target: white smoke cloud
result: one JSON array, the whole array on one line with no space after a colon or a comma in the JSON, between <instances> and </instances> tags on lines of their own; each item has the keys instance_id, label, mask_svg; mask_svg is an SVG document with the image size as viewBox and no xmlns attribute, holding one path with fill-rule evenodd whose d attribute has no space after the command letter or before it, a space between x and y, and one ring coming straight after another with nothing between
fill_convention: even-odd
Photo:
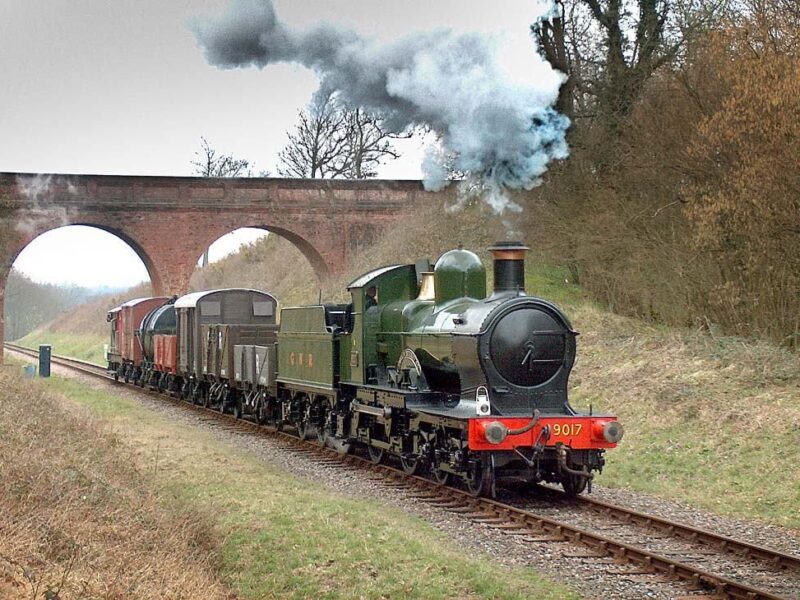
<instances>
[{"instance_id":1,"label":"white smoke cloud","mask_svg":"<svg viewBox=\"0 0 800 600\"><path fill-rule=\"evenodd\" d=\"M496 213L520 208L509 199L508 190L527 190L537 185L552 160L568 157L565 133L570 122L552 108L564 77L551 69L536 53L532 41L529 46L531 60L527 73L513 66L508 57L519 48L510 41L528 33L529 23L518 23L518 31L462 33L447 29L414 34L385 43L332 24L321 24L306 30L288 27L278 17L270 0L233 0L217 19L197 20L192 27L209 63L221 68L259 67L282 62L299 63L314 71L320 79L319 93L336 92L345 102L382 116L389 127L398 132L418 126L429 127L438 137L441 147L428 151L423 166L426 189L437 190L444 188L450 169L467 174L468 183L461 190L480 190Z\"/></svg>"},{"instance_id":2,"label":"white smoke cloud","mask_svg":"<svg viewBox=\"0 0 800 600\"><path fill-rule=\"evenodd\" d=\"M67 178L36 174L38 175L18 175L15 181L18 195L30 203L25 209L25 217L16 222L15 229L23 234L30 235L37 234L43 225L51 228L63 226L70 224L69 214L66 208L62 206L55 206L50 203L55 190L59 188L63 189L71 196L76 195L77 191L73 183Z\"/></svg>"}]
</instances>

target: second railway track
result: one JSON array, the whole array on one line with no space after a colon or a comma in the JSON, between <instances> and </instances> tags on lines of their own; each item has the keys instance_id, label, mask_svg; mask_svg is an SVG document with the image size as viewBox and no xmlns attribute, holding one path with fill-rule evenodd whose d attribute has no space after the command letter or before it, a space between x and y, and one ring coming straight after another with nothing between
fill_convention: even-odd
<instances>
[{"instance_id":1,"label":"second railway track","mask_svg":"<svg viewBox=\"0 0 800 600\"><path fill-rule=\"evenodd\" d=\"M342 455L333 450L279 431L270 431L250 421L242 420L152 391L133 388L147 394L169 399L172 404L197 413L213 415L213 421L222 426L275 438L289 450L331 466L356 469L388 486L400 488L421 501L447 510L471 521L518 536L526 536L535 541L578 543L588 548L591 556L610 557L633 566L634 570L624 571L620 575L656 574L688 584L687 595L697 590L722 598L765 599L800 598L800 557L792 555L664 518L584 496L575 501L565 501L559 491L545 490L543 494L552 495L553 508L531 510L530 503L511 494L505 502L474 497L462 490L444 486L421 476L411 476L389 465L372 463L368 459L352 454ZM104 367L74 358L53 355L52 361L56 364L113 382ZM32 357L38 356L37 351L6 343L7 350ZM664 550L665 540L676 540L677 544Z\"/></svg>"}]
</instances>

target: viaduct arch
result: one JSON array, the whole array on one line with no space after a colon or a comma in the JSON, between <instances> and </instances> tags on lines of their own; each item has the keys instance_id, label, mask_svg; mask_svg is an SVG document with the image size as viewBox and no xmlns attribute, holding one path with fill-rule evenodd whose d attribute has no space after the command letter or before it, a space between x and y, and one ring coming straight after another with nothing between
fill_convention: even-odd
<instances>
[{"instance_id":1,"label":"viaduct arch","mask_svg":"<svg viewBox=\"0 0 800 600\"><path fill-rule=\"evenodd\" d=\"M377 238L408 211L430 201L436 194L425 192L419 181L359 180L361 181L258 178L224 179L185 177L69 175L0 173L0 363L4 326L4 293L8 274L17 256L33 239L50 230L67 225L86 225L100 228L121 238L139 255L148 271L154 295L184 294L199 256L208 246L224 234L241 227L259 227L272 231L294 243L307 258L320 278L340 272L354 249Z\"/></svg>"}]
</instances>

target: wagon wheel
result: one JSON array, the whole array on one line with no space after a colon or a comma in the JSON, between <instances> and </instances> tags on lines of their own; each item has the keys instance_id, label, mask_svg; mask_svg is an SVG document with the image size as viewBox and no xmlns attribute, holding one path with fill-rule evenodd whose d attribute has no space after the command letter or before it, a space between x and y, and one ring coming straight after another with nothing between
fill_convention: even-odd
<instances>
[{"instance_id":1,"label":"wagon wheel","mask_svg":"<svg viewBox=\"0 0 800 600\"><path fill-rule=\"evenodd\" d=\"M333 427L330 421L330 412L327 406L323 407L324 420L321 420L323 424L318 427L317 437L322 445L326 445L340 454L348 454L352 448L352 443L346 439L335 436L332 432Z\"/></svg>"},{"instance_id":2,"label":"wagon wheel","mask_svg":"<svg viewBox=\"0 0 800 600\"><path fill-rule=\"evenodd\" d=\"M316 432L317 440L321 446L325 446L327 441L331 436L330 431L330 421L329 423L330 412L324 401L320 403L319 416L319 424L316 428Z\"/></svg>"},{"instance_id":3,"label":"wagon wheel","mask_svg":"<svg viewBox=\"0 0 800 600\"><path fill-rule=\"evenodd\" d=\"M243 410L242 405L241 398L237 396L233 399L232 413L235 419L241 419Z\"/></svg>"},{"instance_id":4,"label":"wagon wheel","mask_svg":"<svg viewBox=\"0 0 800 600\"><path fill-rule=\"evenodd\" d=\"M256 403L255 412L255 420L258 425L265 425L267 422L267 414L266 399L260 394Z\"/></svg>"},{"instance_id":5,"label":"wagon wheel","mask_svg":"<svg viewBox=\"0 0 800 600\"><path fill-rule=\"evenodd\" d=\"M374 464L379 464L383 461L385 454L384 449L369 445L368 450L369 460Z\"/></svg>"},{"instance_id":6,"label":"wagon wheel","mask_svg":"<svg viewBox=\"0 0 800 600\"><path fill-rule=\"evenodd\" d=\"M192 386L191 391L191 399L192 403L198 405L202 404L202 390L199 383L195 382Z\"/></svg>"},{"instance_id":7,"label":"wagon wheel","mask_svg":"<svg viewBox=\"0 0 800 600\"><path fill-rule=\"evenodd\" d=\"M311 438L313 428L307 420L304 417L297 425L298 437L302 440L307 440Z\"/></svg>"},{"instance_id":8,"label":"wagon wheel","mask_svg":"<svg viewBox=\"0 0 800 600\"><path fill-rule=\"evenodd\" d=\"M303 440L308 440L316 433L316 429L314 425L311 421L311 403L303 396L304 399L300 413L300 417L299 421L296 425L298 436Z\"/></svg>"},{"instance_id":9,"label":"wagon wheel","mask_svg":"<svg viewBox=\"0 0 800 600\"><path fill-rule=\"evenodd\" d=\"M228 393L224 391L224 388L220 388L214 398L212 398L212 402L216 400L214 403L218 411L223 414L229 413Z\"/></svg>"}]
</instances>

